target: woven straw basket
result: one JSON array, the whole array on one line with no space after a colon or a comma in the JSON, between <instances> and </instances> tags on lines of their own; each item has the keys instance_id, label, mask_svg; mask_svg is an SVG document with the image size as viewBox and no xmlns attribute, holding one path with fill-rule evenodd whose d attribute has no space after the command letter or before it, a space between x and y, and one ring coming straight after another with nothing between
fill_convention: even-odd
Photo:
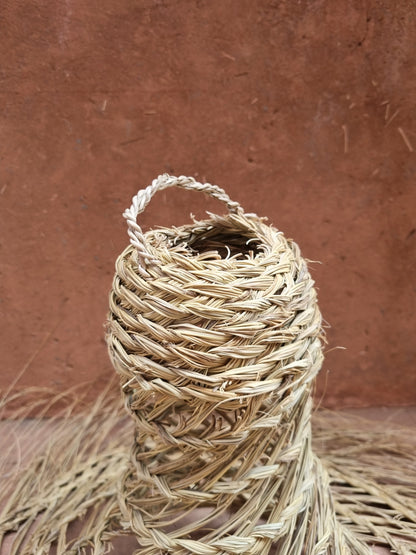
<instances>
[{"instance_id":1,"label":"woven straw basket","mask_svg":"<svg viewBox=\"0 0 416 555\"><path fill-rule=\"evenodd\" d=\"M32 401L33 388L0 399L0 420L17 401L0 440L0 553L15 555L103 555L110 552L143 555L363 555L380 554L416 555L416 456L411 433L384 425L380 428L347 417L313 413L314 452L311 447L311 391L322 362L321 320L312 279L296 245L256 216L247 214L218 187L187 178L162 175L134 198L131 208L125 212L131 244L118 258L111 296L107 336L110 355L120 380L129 419L108 386L87 409L81 409L79 395L54 419L45 423L44 415L69 392ZM224 202L229 213L178 228L154 230L144 234L135 220L157 191L174 185L203 192ZM31 437L22 451L18 437Z\"/></svg>"},{"instance_id":2,"label":"woven straw basket","mask_svg":"<svg viewBox=\"0 0 416 555\"><path fill-rule=\"evenodd\" d=\"M126 406L136 425L129 466L120 484L119 503L126 527L134 532L140 545L136 553L149 555L165 553L210 555L223 554L287 554L370 553L357 539L353 541L336 520L326 472L311 449L311 395L314 379L322 364L321 318L311 277L297 245L255 215L248 214L218 186L196 182L193 178L162 175L133 198L132 206L125 213L131 245L118 257L110 300L110 312L107 338L111 359L120 378ZM143 233L136 220L156 192L172 186L203 192L222 201L228 210L225 216L212 215L206 220L172 229L163 228Z\"/></svg>"}]
</instances>

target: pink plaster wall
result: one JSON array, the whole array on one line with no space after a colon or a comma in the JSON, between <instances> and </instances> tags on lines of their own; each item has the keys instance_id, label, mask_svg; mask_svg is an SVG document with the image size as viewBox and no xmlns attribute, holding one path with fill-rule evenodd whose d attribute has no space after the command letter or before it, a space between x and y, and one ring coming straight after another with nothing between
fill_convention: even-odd
<instances>
[{"instance_id":1,"label":"pink plaster wall","mask_svg":"<svg viewBox=\"0 0 416 555\"><path fill-rule=\"evenodd\" d=\"M328 1L156 1L18 0L0 5L0 256L1 364L0 387L6 388L21 370L26 369L19 386L46 385L60 390L89 379L105 384L112 372L102 334L115 258L128 242L122 213L136 191L162 172L191 175L220 184L249 211L263 215L301 245L304 256L322 263L312 265L323 313L328 323L328 352L317 392L328 406L415 404L416 254L416 51L414 3L367 0L342 3ZM202 215L207 201L191 193L169 191L156 197L141 221L146 225L184 223L190 211Z\"/></svg>"}]
</instances>

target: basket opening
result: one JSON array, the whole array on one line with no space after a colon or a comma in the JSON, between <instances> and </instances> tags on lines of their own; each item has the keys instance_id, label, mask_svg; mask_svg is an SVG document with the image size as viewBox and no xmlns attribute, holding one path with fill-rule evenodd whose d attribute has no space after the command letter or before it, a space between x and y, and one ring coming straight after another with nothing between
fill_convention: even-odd
<instances>
[{"instance_id":1,"label":"basket opening","mask_svg":"<svg viewBox=\"0 0 416 555\"><path fill-rule=\"evenodd\" d=\"M258 237L252 236L248 234L234 233L228 230L219 228L215 228L204 233L196 235L188 241L188 247L192 249L193 253L200 255L212 251L217 252L222 259L226 259L232 257L241 258L254 258L262 251L261 246L261 242Z\"/></svg>"}]
</instances>

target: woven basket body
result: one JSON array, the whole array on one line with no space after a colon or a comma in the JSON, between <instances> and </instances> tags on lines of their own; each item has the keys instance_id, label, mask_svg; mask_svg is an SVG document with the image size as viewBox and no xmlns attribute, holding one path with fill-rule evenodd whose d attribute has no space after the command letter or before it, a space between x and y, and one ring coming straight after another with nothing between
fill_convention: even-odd
<instances>
[{"instance_id":1,"label":"woven basket body","mask_svg":"<svg viewBox=\"0 0 416 555\"><path fill-rule=\"evenodd\" d=\"M120 377L125 403L136 425L129 467L120 486L120 505L127 525L135 532L139 545L137 553L150 554L170 553L212 555L221 553L280 554L351 553L348 540L337 527L329 492L327 475L311 450L310 416L313 381L322 364L321 319L311 276L296 244L257 217L246 214L216 186L197 184L193 179L162 176L135 198L131 210L126 212L132 244L118 257L110 302L110 312L107 337L111 359ZM227 204L229 213L179 228L153 230L144 235L134 220L156 191L174 184L212 194Z\"/></svg>"}]
</instances>

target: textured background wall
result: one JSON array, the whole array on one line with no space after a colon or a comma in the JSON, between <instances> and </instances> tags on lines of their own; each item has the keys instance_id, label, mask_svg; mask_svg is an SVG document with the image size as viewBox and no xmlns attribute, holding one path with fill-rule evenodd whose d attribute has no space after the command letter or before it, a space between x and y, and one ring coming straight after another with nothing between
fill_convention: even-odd
<instances>
[{"instance_id":1,"label":"textured background wall","mask_svg":"<svg viewBox=\"0 0 416 555\"><path fill-rule=\"evenodd\" d=\"M128 241L121 214L135 192L163 172L191 175L220 184L248 210L263 215L300 244L305 257L323 262L311 266L319 289L321 307L328 324L328 353L317 391L329 406L399 404L415 403L416 178L416 75L415 2L382 0L342 2L328 1L236 1L7 0L0 5L0 97L1 387L6 387L21 370L26 369L19 386L52 385L58 390L89 379L105 382L112 373L102 337L114 260ZM145 225L185 223L190 211L202 217L204 208L222 209L193 193L169 191L157 197L142 219Z\"/></svg>"}]
</instances>

